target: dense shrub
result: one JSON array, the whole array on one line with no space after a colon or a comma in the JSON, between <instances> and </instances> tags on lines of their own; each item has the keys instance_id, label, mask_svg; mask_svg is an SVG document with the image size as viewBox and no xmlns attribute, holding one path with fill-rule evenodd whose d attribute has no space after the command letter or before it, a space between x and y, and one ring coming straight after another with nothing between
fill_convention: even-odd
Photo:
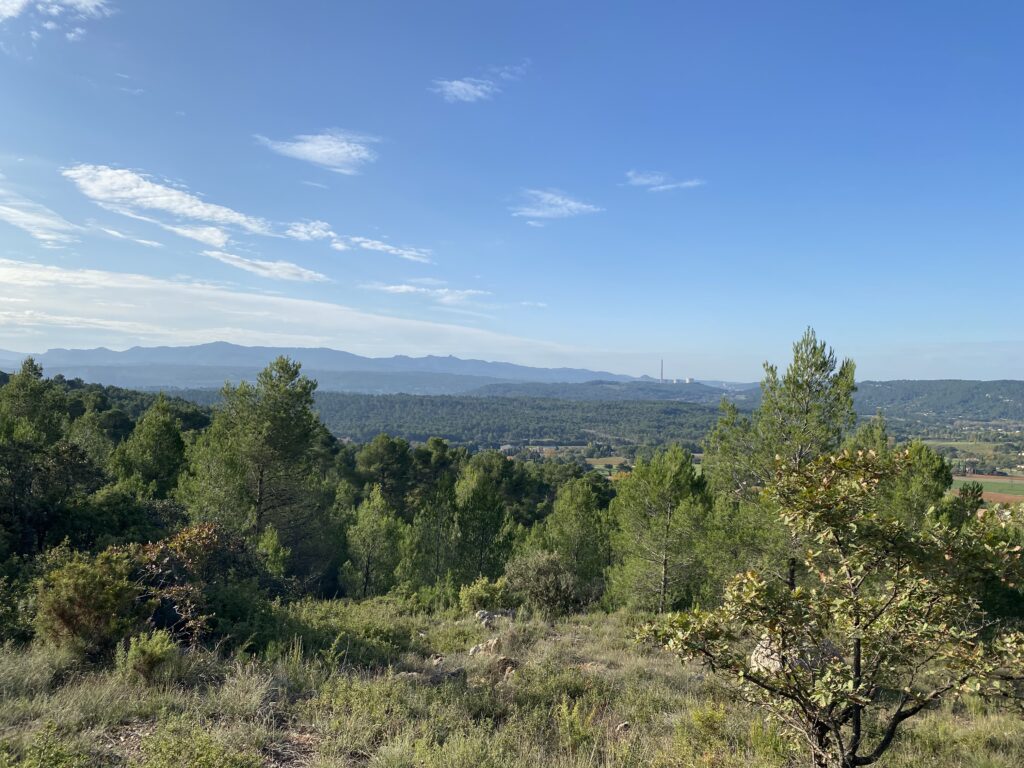
<instances>
[{"instance_id":1,"label":"dense shrub","mask_svg":"<svg viewBox=\"0 0 1024 768\"><path fill-rule=\"evenodd\" d=\"M32 599L31 580L27 578L11 579L4 577L0 577L0 640L26 641L32 636Z\"/></svg>"},{"instance_id":2,"label":"dense shrub","mask_svg":"<svg viewBox=\"0 0 1024 768\"><path fill-rule=\"evenodd\" d=\"M164 630L158 630L151 633L138 635L127 641L119 647L116 657L116 665L119 671L126 676L139 678L148 683L172 679L178 672L181 665L181 652L170 633Z\"/></svg>"},{"instance_id":3,"label":"dense shrub","mask_svg":"<svg viewBox=\"0 0 1024 768\"><path fill-rule=\"evenodd\" d=\"M206 523L183 529L173 536L142 548L139 555L142 581L157 602L152 621L156 628L169 630L177 637L194 643L211 636L218 639L229 636L238 641L244 641L261 630L260 618L267 612L267 600L263 586L268 577L257 556L241 538L212 524Z\"/></svg>"},{"instance_id":4,"label":"dense shrub","mask_svg":"<svg viewBox=\"0 0 1024 768\"><path fill-rule=\"evenodd\" d=\"M478 610L495 611L510 606L510 599L506 579L502 577L494 581L482 576L475 581L460 588L459 593L459 607L466 612L474 612Z\"/></svg>"},{"instance_id":5,"label":"dense shrub","mask_svg":"<svg viewBox=\"0 0 1024 768\"><path fill-rule=\"evenodd\" d=\"M39 731L31 740L20 757L5 744L0 747L0 768L91 768L96 764L92 757L63 738L52 724Z\"/></svg>"},{"instance_id":6,"label":"dense shrub","mask_svg":"<svg viewBox=\"0 0 1024 768\"><path fill-rule=\"evenodd\" d=\"M557 554L542 550L535 550L526 552L510 560L506 568L507 589L512 598L522 604L552 616L564 615L581 603L577 579Z\"/></svg>"},{"instance_id":7,"label":"dense shrub","mask_svg":"<svg viewBox=\"0 0 1024 768\"><path fill-rule=\"evenodd\" d=\"M130 555L124 551L111 549L94 556L76 553L64 564L44 574L37 582L37 609L34 624L39 637L54 644L73 648L88 655L109 651L122 639L140 629L152 606L144 597L141 587L133 578L134 564Z\"/></svg>"}]
</instances>

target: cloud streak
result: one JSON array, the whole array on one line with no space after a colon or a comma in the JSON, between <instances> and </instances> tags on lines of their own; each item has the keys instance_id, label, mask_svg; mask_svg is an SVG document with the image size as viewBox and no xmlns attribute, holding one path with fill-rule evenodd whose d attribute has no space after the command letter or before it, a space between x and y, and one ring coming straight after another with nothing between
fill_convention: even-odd
<instances>
[{"instance_id":1,"label":"cloud streak","mask_svg":"<svg viewBox=\"0 0 1024 768\"><path fill-rule=\"evenodd\" d=\"M228 207L207 202L186 190L155 181L149 176L130 170L101 165L82 164L61 170L62 175L74 182L83 194L103 206L114 210L134 212L140 209L165 213L181 219L188 219L228 226L236 226L250 233L264 235L271 234L271 227L265 220L243 214Z\"/></svg>"},{"instance_id":2,"label":"cloud streak","mask_svg":"<svg viewBox=\"0 0 1024 768\"><path fill-rule=\"evenodd\" d=\"M522 191L523 203L510 209L513 216L526 218L531 220L544 219L560 219L599 212L603 209L597 206L577 200L556 189L527 189Z\"/></svg>"},{"instance_id":3,"label":"cloud streak","mask_svg":"<svg viewBox=\"0 0 1024 768\"><path fill-rule=\"evenodd\" d=\"M427 297L441 304L450 306L462 304L477 297L491 295L488 291L472 289L454 289L446 287L426 287L421 284L414 284L410 283L388 284L374 283L363 285L364 289L396 295L415 295Z\"/></svg>"},{"instance_id":4,"label":"cloud streak","mask_svg":"<svg viewBox=\"0 0 1024 768\"><path fill-rule=\"evenodd\" d=\"M77 241L76 233L82 228L73 224L49 208L9 191L0 189L0 220L25 232L48 248L59 248Z\"/></svg>"},{"instance_id":5,"label":"cloud streak","mask_svg":"<svg viewBox=\"0 0 1024 768\"><path fill-rule=\"evenodd\" d=\"M211 250L205 250L203 255L231 266L257 275L266 278L282 280L308 282L325 282L329 280L325 275L302 267L291 262L283 261L268 261L243 257L221 251Z\"/></svg>"},{"instance_id":6,"label":"cloud streak","mask_svg":"<svg viewBox=\"0 0 1024 768\"><path fill-rule=\"evenodd\" d=\"M302 241L328 240L332 249L340 251L348 250L348 246L339 235L333 231L328 223L320 220L301 221L290 224L285 233L290 238Z\"/></svg>"},{"instance_id":7,"label":"cloud streak","mask_svg":"<svg viewBox=\"0 0 1024 768\"><path fill-rule=\"evenodd\" d=\"M397 247L383 241L362 237L350 237L349 242L365 250L381 252L396 256L403 259L415 262L428 264L432 263L432 252L428 249L405 247Z\"/></svg>"},{"instance_id":8,"label":"cloud streak","mask_svg":"<svg viewBox=\"0 0 1024 768\"><path fill-rule=\"evenodd\" d=\"M296 136L289 140L275 140L259 135L255 137L262 145L280 155L314 164L340 174L353 175L359 173L361 167L377 160L377 155L370 145L379 142L377 138L339 130L334 129L318 134L305 134Z\"/></svg>"},{"instance_id":9,"label":"cloud streak","mask_svg":"<svg viewBox=\"0 0 1024 768\"><path fill-rule=\"evenodd\" d=\"M490 99L501 91L495 82L487 79L466 78L453 80L434 80L431 90L441 95L444 100L449 103L466 102L470 103Z\"/></svg>"},{"instance_id":10,"label":"cloud streak","mask_svg":"<svg viewBox=\"0 0 1024 768\"><path fill-rule=\"evenodd\" d=\"M385 253L418 263L432 263L432 253L429 249L395 246L383 241L364 237L339 235L328 222L312 219L283 224L248 215L226 206L208 202L185 188L158 181L145 173L103 165L82 164L61 170L62 175L74 183L81 193L105 209L131 218L153 224L179 236L194 240L221 252L231 241L231 232L240 230L249 234L271 237L283 237L303 242L325 242L335 251L347 251L352 247ZM52 226L52 241L57 242L60 233ZM171 222L156 217L161 215L175 219ZM259 262L259 264L279 264L288 262ZM292 276L284 279L306 279Z\"/></svg>"},{"instance_id":11,"label":"cloud streak","mask_svg":"<svg viewBox=\"0 0 1024 768\"><path fill-rule=\"evenodd\" d=\"M100 231L117 239L126 240L148 247L163 247L162 243L151 240L136 238L111 228L103 227L99 227Z\"/></svg>"},{"instance_id":12,"label":"cloud streak","mask_svg":"<svg viewBox=\"0 0 1024 768\"><path fill-rule=\"evenodd\" d=\"M439 94L447 103L471 103L491 99L502 92L498 81L510 82L518 80L526 73L530 63L528 59L519 64L500 67L491 67L489 77L469 77L454 79L433 79L430 91Z\"/></svg>"},{"instance_id":13,"label":"cloud streak","mask_svg":"<svg viewBox=\"0 0 1024 768\"><path fill-rule=\"evenodd\" d=\"M631 170L626 172L626 183L630 186L643 187L652 192L662 192L677 189L687 189L699 187L707 184L704 180L697 178L681 181L675 181L669 176L660 172L644 172Z\"/></svg>"}]
</instances>

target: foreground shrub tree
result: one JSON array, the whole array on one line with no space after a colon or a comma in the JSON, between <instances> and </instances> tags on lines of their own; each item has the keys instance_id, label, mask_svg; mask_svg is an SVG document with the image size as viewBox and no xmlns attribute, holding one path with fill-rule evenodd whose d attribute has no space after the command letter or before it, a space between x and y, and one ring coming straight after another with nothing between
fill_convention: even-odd
<instances>
[{"instance_id":1,"label":"foreground shrub tree","mask_svg":"<svg viewBox=\"0 0 1024 768\"><path fill-rule=\"evenodd\" d=\"M744 697L766 708L807 743L813 766L820 768L851 768L875 763L886 753L904 722L941 700L969 693L989 697L1010 697L1024 670L1024 634L1005 630L979 610L971 583L985 574L997 574L1009 587L1018 584L1022 547L1011 543L1024 517L1024 508L985 510L958 525L931 518L920 528L911 528L888 509L880 489L903 471L907 453L881 458L871 450L824 457L801 468L782 470L766 493L797 540L807 548L802 563L792 562L787 579L767 578L750 571L734 578L719 609L677 615L647 630L683 659L697 659L734 682Z\"/></svg>"}]
</instances>

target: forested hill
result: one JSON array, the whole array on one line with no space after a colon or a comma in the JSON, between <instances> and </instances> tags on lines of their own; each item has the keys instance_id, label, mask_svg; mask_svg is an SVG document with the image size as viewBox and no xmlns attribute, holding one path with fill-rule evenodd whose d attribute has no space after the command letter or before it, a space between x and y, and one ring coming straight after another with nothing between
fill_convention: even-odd
<instances>
[{"instance_id":1,"label":"forested hill","mask_svg":"<svg viewBox=\"0 0 1024 768\"><path fill-rule=\"evenodd\" d=\"M860 415L869 415L881 409L887 416L917 420L971 420L982 421L1003 420L1024 421L1024 381L1009 380L987 381L953 380L896 380L892 381L859 381L854 405Z\"/></svg>"},{"instance_id":2,"label":"forested hill","mask_svg":"<svg viewBox=\"0 0 1024 768\"><path fill-rule=\"evenodd\" d=\"M382 432L414 441L424 441L431 437L440 437L454 443L494 449L505 444L574 445L601 443L618 447L678 443L697 451L701 440L717 419L718 407L689 403L626 401L615 403L534 398L452 396L370 395L317 391L315 401L320 417L331 432L342 438L364 443ZM202 405L215 405L220 399L219 393L211 390L179 391L180 396Z\"/></svg>"},{"instance_id":3,"label":"forested hill","mask_svg":"<svg viewBox=\"0 0 1024 768\"><path fill-rule=\"evenodd\" d=\"M1024 421L1024 382L1011 380L993 381L947 380L858 381L854 401L857 414L868 417L881 410L889 417L897 420L950 422L958 420L992 421L997 420ZM724 397L746 410L757 406L761 390L755 385L750 389L729 391L697 382L681 384L646 381L612 382L608 380L581 383L537 383L525 382L490 384L474 390L469 394L491 397L545 397L576 401L625 401L629 400L666 401L717 404Z\"/></svg>"},{"instance_id":4,"label":"forested hill","mask_svg":"<svg viewBox=\"0 0 1024 768\"><path fill-rule=\"evenodd\" d=\"M759 394L757 384L747 391L729 391L697 382L684 383L649 381L599 381L579 383L550 383L524 382L489 384L473 390L469 394L487 397L552 398L577 401L668 401L716 405L725 397L740 405L755 402Z\"/></svg>"}]
</instances>

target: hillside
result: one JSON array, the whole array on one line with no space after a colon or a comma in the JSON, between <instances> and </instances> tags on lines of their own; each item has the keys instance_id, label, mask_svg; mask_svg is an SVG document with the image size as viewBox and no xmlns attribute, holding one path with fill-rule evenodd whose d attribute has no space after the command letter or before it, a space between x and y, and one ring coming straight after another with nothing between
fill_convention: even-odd
<instances>
[{"instance_id":1,"label":"hillside","mask_svg":"<svg viewBox=\"0 0 1024 768\"><path fill-rule=\"evenodd\" d=\"M868 417L881 410L889 418L914 422L950 423L960 420L989 422L999 420L1024 421L1024 382L1008 380L994 381L945 380L858 381L854 402L857 414ZM639 380L626 382L596 381L577 383L550 383L512 382L487 384L469 393L474 395L508 397L544 397L575 401L669 401L716 404L724 397L744 409L756 407L760 395L759 388L727 390L698 382L678 384Z\"/></svg>"},{"instance_id":2,"label":"hillside","mask_svg":"<svg viewBox=\"0 0 1024 768\"><path fill-rule=\"evenodd\" d=\"M1001 420L1024 421L1024 381L1005 380L993 381L949 380L895 380L891 381L859 381L854 403L859 414L869 415L881 409L888 416L913 420L952 422L956 420L986 421Z\"/></svg>"},{"instance_id":3,"label":"hillside","mask_svg":"<svg viewBox=\"0 0 1024 768\"><path fill-rule=\"evenodd\" d=\"M533 398L458 396L370 395L330 392L316 392L316 405L320 416L333 435L359 442L368 441L382 432L414 441L424 441L431 437L441 437L454 443L493 447L509 444L559 445L598 442L617 446L660 445L677 442L695 450L717 418L717 408L699 404L632 401L623 401L610 408L606 403ZM201 405L213 405L219 401L219 393L211 390L188 390L176 394Z\"/></svg>"},{"instance_id":4,"label":"hillside","mask_svg":"<svg viewBox=\"0 0 1024 768\"><path fill-rule=\"evenodd\" d=\"M732 392L697 382L685 383L662 383L655 381L604 381L599 380L581 383L556 383L516 382L488 384L468 393L479 396L545 398L553 398L576 401L669 401L717 405L724 397L739 403L753 402L757 395L757 390L739 391Z\"/></svg>"}]
</instances>

